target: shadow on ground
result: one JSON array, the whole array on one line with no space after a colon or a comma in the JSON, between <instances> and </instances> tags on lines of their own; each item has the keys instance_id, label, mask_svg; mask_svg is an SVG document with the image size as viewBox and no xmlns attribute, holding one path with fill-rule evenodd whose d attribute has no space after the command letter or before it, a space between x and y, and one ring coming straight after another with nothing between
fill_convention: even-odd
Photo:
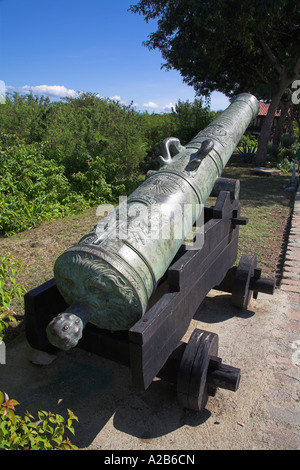
<instances>
[{"instance_id":1,"label":"shadow on ground","mask_svg":"<svg viewBox=\"0 0 300 470\"><path fill-rule=\"evenodd\" d=\"M23 333L7 345L6 365L0 366L0 389L21 403L16 410L21 416L27 409L35 418L39 409L67 416L67 409L72 410L80 421L75 426L75 436L70 436L72 442L80 448L88 447L111 419L114 429L135 437L147 443L158 437L166 435L184 426L200 426L212 415L207 409L197 412L183 409L177 402L176 387L156 378L145 392L135 391L131 384L130 370L126 367L77 348L67 352L61 352L53 363L47 366L38 366L29 362L27 358L28 346ZM233 316L237 315L246 319L253 315L253 311L242 311L231 306L231 295L220 295L216 297L207 297L194 317L197 322L216 323L225 322Z\"/></svg>"}]
</instances>

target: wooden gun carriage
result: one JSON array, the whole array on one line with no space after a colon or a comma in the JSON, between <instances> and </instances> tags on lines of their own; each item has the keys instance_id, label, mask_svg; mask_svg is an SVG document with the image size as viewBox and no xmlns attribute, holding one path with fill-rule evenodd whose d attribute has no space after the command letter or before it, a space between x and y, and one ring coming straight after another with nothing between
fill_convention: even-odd
<instances>
[{"instance_id":1,"label":"wooden gun carriage","mask_svg":"<svg viewBox=\"0 0 300 470\"><path fill-rule=\"evenodd\" d=\"M187 343L181 342L193 317L209 291L213 288L232 293L232 304L246 310L252 295L256 297L259 292L274 294L275 281L261 278L261 270L257 268L255 256L242 255L238 265L234 266L237 258L239 225L245 225L249 220L240 216L239 181L219 178L223 190L217 193L215 188L211 195L217 196L215 205L211 206L206 205L204 211L204 242L201 248L191 251L183 244L172 262L153 297L145 314L127 331L114 331L102 330L89 323L85 328L82 339L78 342L78 347L128 367L131 372L133 386L138 390L146 390L156 376L175 385L179 402L183 407L198 411L204 409L209 395L213 396L218 387L234 391L238 389L240 378L240 369L222 363L222 359L218 357L218 335L201 329L195 329ZM67 307L66 303L56 287L55 280L51 279L25 294L25 319L27 341L32 348L54 354L58 349L49 342L46 333L46 326L56 315Z\"/></svg>"}]
</instances>

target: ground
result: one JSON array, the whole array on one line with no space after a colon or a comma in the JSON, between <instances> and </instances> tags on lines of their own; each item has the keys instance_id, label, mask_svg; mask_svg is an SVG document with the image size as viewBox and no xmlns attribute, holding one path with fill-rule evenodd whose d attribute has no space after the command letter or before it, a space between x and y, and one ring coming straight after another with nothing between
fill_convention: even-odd
<instances>
[{"instance_id":1,"label":"ground","mask_svg":"<svg viewBox=\"0 0 300 470\"><path fill-rule=\"evenodd\" d=\"M201 328L219 335L219 355L225 363L241 369L241 382L237 393L219 389L214 397L210 398L204 411L198 412L182 409L176 400L176 388L161 380L154 380L146 392L134 391L127 368L78 349L62 354L49 366L35 366L27 360L28 345L22 332L22 322L16 330L21 334L12 336L7 343L7 362L1 380L1 388L22 404L16 411L21 415L27 408L34 415L40 408L63 414L68 407L80 418L72 442L81 448L109 450L185 450L258 449L262 450L283 449L300 449L299 380L299 294L285 289L289 284L283 283L285 290L277 288L273 297L260 294L257 300L252 299L248 309L240 311L231 305L231 295L212 290L198 309L184 338L186 342L194 328ZM263 267L263 276L275 277L280 285L283 263L287 249L286 233L290 220L290 201L283 188L286 178L276 177L266 180L250 176L242 187L241 198L243 206L243 214L257 222L241 228L240 252L250 254L254 251L258 256L258 264ZM53 264L57 256L66 248L75 242L97 222L96 209L91 209L79 215L47 222L41 226L0 241L1 252L10 252L24 262L24 270L19 280L25 284L27 290L35 287L51 277ZM227 176L238 176L235 167L229 167ZM22 307L19 303L17 314L22 318Z\"/></svg>"}]
</instances>

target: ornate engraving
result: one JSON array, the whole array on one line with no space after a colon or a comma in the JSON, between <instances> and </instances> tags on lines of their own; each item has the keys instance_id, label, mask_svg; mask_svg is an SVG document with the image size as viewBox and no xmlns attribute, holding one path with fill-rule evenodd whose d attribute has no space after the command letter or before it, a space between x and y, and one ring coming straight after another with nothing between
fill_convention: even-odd
<instances>
[{"instance_id":1,"label":"ornate engraving","mask_svg":"<svg viewBox=\"0 0 300 470\"><path fill-rule=\"evenodd\" d=\"M148 178L140 187L136 189L128 199L128 203L136 201L137 202L141 202L148 206L155 204L160 200L159 196L164 195L173 194L177 192L185 193L185 186L180 184L177 178L165 173L160 175L156 173Z\"/></svg>"},{"instance_id":2,"label":"ornate engraving","mask_svg":"<svg viewBox=\"0 0 300 470\"><path fill-rule=\"evenodd\" d=\"M155 193L160 194L170 194L174 193L178 191L182 191L182 189L178 182L173 178L168 175L161 176L161 175L155 178L156 179L153 178L152 186Z\"/></svg>"},{"instance_id":3,"label":"ornate engraving","mask_svg":"<svg viewBox=\"0 0 300 470\"><path fill-rule=\"evenodd\" d=\"M71 304L75 301L79 301L84 303L94 312L90 322L101 328L112 330L127 330L133 325L142 314L140 302L132 287L125 277L110 265L104 261L97 259L86 253L66 252L58 258L55 264L54 271L55 279L59 290L67 303Z\"/></svg>"},{"instance_id":4,"label":"ornate engraving","mask_svg":"<svg viewBox=\"0 0 300 470\"><path fill-rule=\"evenodd\" d=\"M217 136L222 136L222 137L227 135L227 131L223 128L223 126L215 124L216 125L210 125L205 133L206 135Z\"/></svg>"},{"instance_id":5,"label":"ornate engraving","mask_svg":"<svg viewBox=\"0 0 300 470\"><path fill-rule=\"evenodd\" d=\"M200 147L203 141L207 138L211 138L218 142L219 143L224 147L226 145L227 141L227 132L223 127L223 126L216 124L209 126L198 134L187 146L188 147L194 147L192 146Z\"/></svg>"}]
</instances>

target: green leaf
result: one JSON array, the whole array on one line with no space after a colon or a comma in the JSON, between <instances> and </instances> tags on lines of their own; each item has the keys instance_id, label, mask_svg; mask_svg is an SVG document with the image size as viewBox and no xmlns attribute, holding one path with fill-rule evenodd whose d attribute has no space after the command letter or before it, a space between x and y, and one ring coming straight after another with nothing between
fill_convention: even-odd
<instances>
[{"instance_id":1,"label":"green leaf","mask_svg":"<svg viewBox=\"0 0 300 470\"><path fill-rule=\"evenodd\" d=\"M12 411L14 410L8 409L6 411L7 418L8 417L13 424L15 424L16 420L16 417L14 412Z\"/></svg>"},{"instance_id":2,"label":"green leaf","mask_svg":"<svg viewBox=\"0 0 300 470\"><path fill-rule=\"evenodd\" d=\"M57 423L64 423L65 420L64 417L60 416L62 415L56 414L55 417Z\"/></svg>"},{"instance_id":3,"label":"green leaf","mask_svg":"<svg viewBox=\"0 0 300 470\"><path fill-rule=\"evenodd\" d=\"M67 409L69 416L71 420L77 420L75 421L79 422L78 417L69 409Z\"/></svg>"},{"instance_id":4,"label":"green leaf","mask_svg":"<svg viewBox=\"0 0 300 470\"><path fill-rule=\"evenodd\" d=\"M61 444L63 437L62 435L58 435L60 436L50 439L53 441L59 446Z\"/></svg>"},{"instance_id":5,"label":"green leaf","mask_svg":"<svg viewBox=\"0 0 300 470\"><path fill-rule=\"evenodd\" d=\"M38 411L38 416L40 421L42 421L46 418L44 417L47 416L47 412L42 410L40 411Z\"/></svg>"},{"instance_id":6,"label":"green leaf","mask_svg":"<svg viewBox=\"0 0 300 470\"><path fill-rule=\"evenodd\" d=\"M74 435L75 435L75 431L73 426L68 426L70 425L66 426L67 429Z\"/></svg>"}]
</instances>

